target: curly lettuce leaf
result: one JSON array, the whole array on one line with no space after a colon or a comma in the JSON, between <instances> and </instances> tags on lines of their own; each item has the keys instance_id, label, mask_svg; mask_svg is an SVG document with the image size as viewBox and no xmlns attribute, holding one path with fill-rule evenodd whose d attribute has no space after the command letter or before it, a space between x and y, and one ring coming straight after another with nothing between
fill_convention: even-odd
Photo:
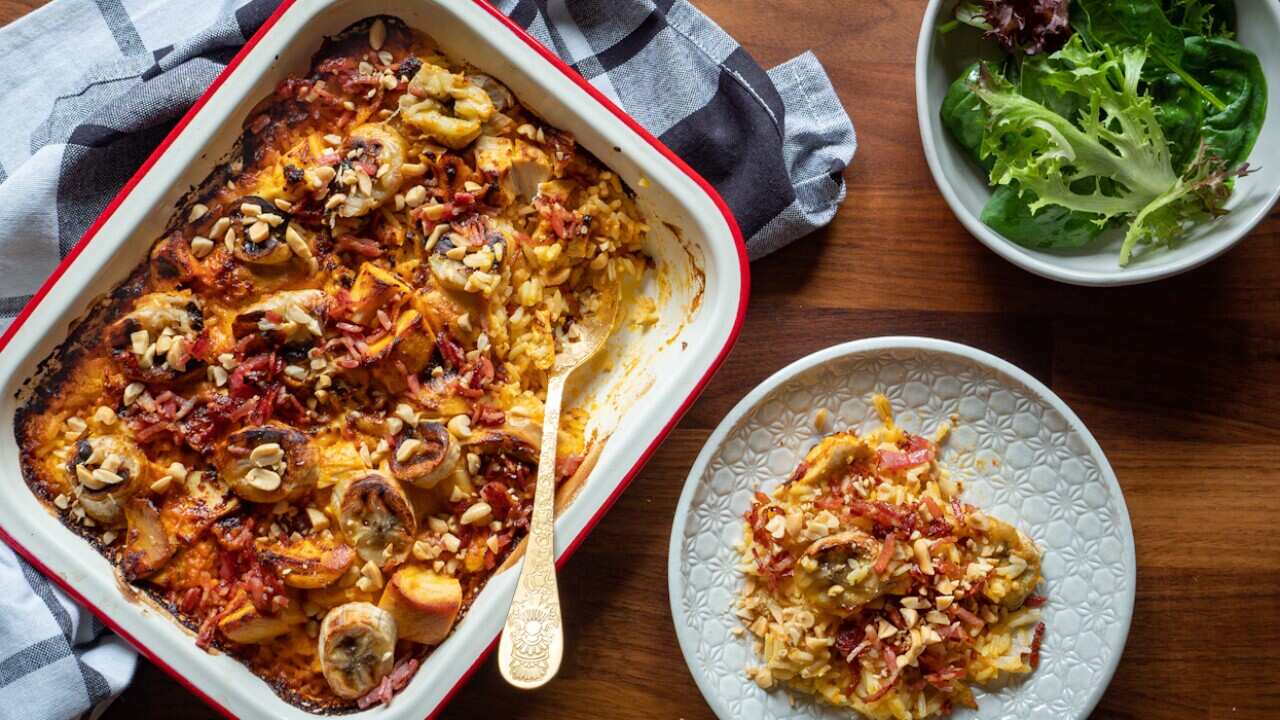
<instances>
[{"instance_id":1,"label":"curly lettuce leaf","mask_svg":"<svg viewBox=\"0 0 1280 720\"><path fill-rule=\"evenodd\" d=\"M1077 36L1055 55L1056 68L1047 69L1040 82L1061 92L1081 96L1086 102L1075 122L1022 95L1011 83L985 67L973 92L987 107L990 118L981 153L994 160L989 180L996 185L1016 184L1035 193L1036 200L1028 205L1033 212L1052 204L1097 215L1101 223L1115 217L1135 214L1170 188L1179 180L1172 167L1168 146L1150 100L1137 92L1146 53L1138 46L1126 48L1115 58L1108 53L1087 51Z\"/></svg>"},{"instance_id":2,"label":"curly lettuce leaf","mask_svg":"<svg viewBox=\"0 0 1280 720\"><path fill-rule=\"evenodd\" d=\"M1195 157L1184 174L1171 188L1140 211L1127 231L1121 250L1119 259L1122 266L1128 264L1136 248L1141 245L1172 246L1185 232L1186 222L1210 219L1226 214L1224 206L1232 191L1234 179L1251 173L1248 163L1234 167L1227 161L1213 154L1208 144L1202 142Z\"/></svg>"}]
</instances>

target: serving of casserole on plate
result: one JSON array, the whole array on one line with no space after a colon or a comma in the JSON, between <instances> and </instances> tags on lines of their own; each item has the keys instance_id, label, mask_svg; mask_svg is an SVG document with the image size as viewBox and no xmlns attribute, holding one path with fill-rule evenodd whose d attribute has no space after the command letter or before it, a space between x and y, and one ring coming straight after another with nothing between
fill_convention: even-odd
<instances>
[{"instance_id":1,"label":"serving of casserole on plate","mask_svg":"<svg viewBox=\"0 0 1280 720\"><path fill-rule=\"evenodd\" d=\"M852 341L814 353L780 370L746 395L713 432L691 470L673 521L668 570L671 606L681 650L702 694L720 718L804 719L861 717L907 719L944 715L991 720L1089 717L1120 660L1132 613L1136 573L1133 537L1124 498L1106 457L1078 417L1046 386L1005 361L964 345L926 338L886 337Z\"/></svg>"},{"instance_id":2,"label":"serving of casserole on plate","mask_svg":"<svg viewBox=\"0 0 1280 720\"><path fill-rule=\"evenodd\" d=\"M609 294L621 294L626 309L604 354L571 390L557 457L560 553L603 512L722 357L736 331L745 297L740 239L716 198L666 152L529 44L486 45L515 31L485 5L387 3L387 15L370 17L368 5L316 2L285 6L224 79L93 230L111 241L84 245L14 331L0 367L15 433L0 452L31 488L10 485L0 523L12 543L149 654L226 712L289 715L385 705L419 716L442 701L475 664L500 627L520 542L527 528L540 434L541 393L558 344ZM34 331L36 318L70 333ZM86 271L93 255L106 266L97 276ZM221 133L215 113L237 129ZM249 670L267 683L244 683ZM390 702L402 689L413 701Z\"/></svg>"}]
</instances>

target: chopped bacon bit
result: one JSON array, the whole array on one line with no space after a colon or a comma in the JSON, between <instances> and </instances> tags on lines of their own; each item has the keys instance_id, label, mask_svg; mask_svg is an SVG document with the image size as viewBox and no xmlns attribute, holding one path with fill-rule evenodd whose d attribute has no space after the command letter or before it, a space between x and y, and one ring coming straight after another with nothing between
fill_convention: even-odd
<instances>
[{"instance_id":1,"label":"chopped bacon bit","mask_svg":"<svg viewBox=\"0 0 1280 720\"><path fill-rule=\"evenodd\" d=\"M203 602L205 592L203 588L197 587L192 587L185 592L179 603L179 610L184 613L190 614L196 611L200 607Z\"/></svg>"},{"instance_id":2,"label":"chopped bacon bit","mask_svg":"<svg viewBox=\"0 0 1280 720\"><path fill-rule=\"evenodd\" d=\"M350 234L342 234L338 239L335 245L335 252L350 251L354 253L365 257L374 258L382 256L384 250L371 240L358 238Z\"/></svg>"},{"instance_id":3,"label":"chopped bacon bit","mask_svg":"<svg viewBox=\"0 0 1280 720\"><path fill-rule=\"evenodd\" d=\"M1023 605L1030 608L1040 608L1048 602L1048 598L1040 595L1031 595L1026 598Z\"/></svg>"},{"instance_id":4,"label":"chopped bacon bit","mask_svg":"<svg viewBox=\"0 0 1280 720\"><path fill-rule=\"evenodd\" d=\"M480 493L482 499L490 505L494 517L500 520L505 520L511 510L513 503L506 484L498 481L490 481L481 488Z\"/></svg>"},{"instance_id":5,"label":"chopped bacon bit","mask_svg":"<svg viewBox=\"0 0 1280 720\"><path fill-rule=\"evenodd\" d=\"M414 658L409 658L399 663L388 676L392 683L393 690L397 691L401 690L405 687L416 672L420 662Z\"/></svg>"},{"instance_id":6,"label":"chopped bacon bit","mask_svg":"<svg viewBox=\"0 0 1280 720\"><path fill-rule=\"evenodd\" d=\"M964 622L974 627L980 628L985 625L985 621L970 611L957 604L951 606L954 615Z\"/></svg>"},{"instance_id":7,"label":"chopped bacon bit","mask_svg":"<svg viewBox=\"0 0 1280 720\"><path fill-rule=\"evenodd\" d=\"M901 674L895 670L891 676L885 681L881 688L869 696L865 697L858 696L864 703L871 704L877 702L890 692L897 684L901 678Z\"/></svg>"},{"instance_id":8,"label":"chopped bacon bit","mask_svg":"<svg viewBox=\"0 0 1280 720\"><path fill-rule=\"evenodd\" d=\"M787 481L789 483L796 481L803 477L807 472L809 468L809 465L807 461L801 461L797 466Z\"/></svg>"},{"instance_id":9,"label":"chopped bacon bit","mask_svg":"<svg viewBox=\"0 0 1280 720\"><path fill-rule=\"evenodd\" d=\"M447 332L442 331L437 334L437 347L440 349L442 358L453 368L461 368L465 361L465 356L461 348L452 338Z\"/></svg>"},{"instance_id":10,"label":"chopped bacon bit","mask_svg":"<svg viewBox=\"0 0 1280 720\"><path fill-rule=\"evenodd\" d=\"M819 509L831 511L835 512L841 510L845 505L842 497L835 494L824 495L814 502L814 506Z\"/></svg>"},{"instance_id":11,"label":"chopped bacon bit","mask_svg":"<svg viewBox=\"0 0 1280 720\"><path fill-rule=\"evenodd\" d=\"M357 700L357 706L362 710L370 708L379 705L389 704L394 694L393 686L389 675L384 677L377 687Z\"/></svg>"},{"instance_id":12,"label":"chopped bacon bit","mask_svg":"<svg viewBox=\"0 0 1280 720\"><path fill-rule=\"evenodd\" d=\"M481 403L476 403L473 407L471 415L472 426L487 426L494 427L502 425L505 421L505 414L501 409Z\"/></svg>"},{"instance_id":13,"label":"chopped bacon bit","mask_svg":"<svg viewBox=\"0 0 1280 720\"><path fill-rule=\"evenodd\" d=\"M880 553L876 561L873 566L873 571L878 574L883 574L887 571L889 563L893 556L896 540L896 535L890 534L886 536Z\"/></svg>"},{"instance_id":14,"label":"chopped bacon bit","mask_svg":"<svg viewBox=\"0 0 1280 720\"><path fill-rule=\"evenodd\" d=\"M173 426L168 423L156 423L137 431L135 435L136 439L141 442L147 442L151 440L165 432L174 431Z\"/></svg>"},{"instance_id":15,"label":"chopped bacon bit","mask_svg":"<svg viewBox=\"0 0 1280 720\"><path fill-rule=\"evenodd\" d=\"M922 495L922 502L928 509L934 519L940 519L944 518L944 512L937 502L930 495Z\"/></svg>"},{"instance_id":16,"label":"chopped bacon bit","mask_svg":"<svg viewBox=\"0 0 1280 720\"><path fill-rule=\"evenodd\" d=\"M573 476L577 472L583 461L584 457L580 454L577 454L566 457L559 462L557 469L557 477L563 480Z\"/></svg>"},{"instance_id":17,"label":"chopped bacon bit","mask_svg":"<svg viewBox=\"0 0 1280 720\"><path fill-rule=\"evenodd\" d=\"M207 649L212 643L217 627L217 623L221 617L221 613L213 613L204 619L199 628L196 639L195 644L202 649Z\"/></svg>"},{"instance_id":18,"label":"chopped bacon bit","mask_svg":"<svg viewBox=\"0 0 1280 720\"><path fill-rule=\"evenodd\" d=\"M364 331L364 328L355 324L343 321L339 321L334 325L338 330L344 333L355 335L363 335Z\"/></svg>"},{"instance_id":19,"label":"chopped bacon bit","mask_svg":"<svg viewBox=\"0 0 1280 720\"><path fill-rule=\"evenodd\" d=\"M186 399L178 409L174 416L174 420L182 420L193 410L197 403L196 397Z\"/></svg>"},{"instance_id":20,"label":"chopped bacon bit","mask_svg":"<svg viewBox=\"0 0 1280 720\"><path fill-rule=\"evenodd\" d=\"M1036 628L1034 634L1029 657L1029 665L1034 670L1038 668L1040 657L1041 647L1046 627L1044 622L1040 622Z\"/></svg>"}]
</instances>

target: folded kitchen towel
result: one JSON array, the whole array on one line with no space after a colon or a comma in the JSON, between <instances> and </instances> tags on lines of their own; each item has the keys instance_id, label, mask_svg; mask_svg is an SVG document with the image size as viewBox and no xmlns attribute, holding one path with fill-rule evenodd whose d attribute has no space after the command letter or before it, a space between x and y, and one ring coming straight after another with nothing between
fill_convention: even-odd
<instances>
[{"instance_id":1,"label":"folded kitchen towel","mask_svg":"<svg viewBox=\"0 0 1280 720\"><path fill-rule=\"evenodd\" d=\"M57 0L0 30L0 105L8 130L0 135L0 330L4 329L156 145L278 5L279 0ZM854 129L816 58L807 52L766 72L723 30L684 0L493 0L496 6L567 62L681 156L720 191L736 216L754 260L829 222L844 196L843 172L857 147ZM67 718L90 712L119 692L132 674L134 659L126 647L5 548L0 548L0 584L11 590L0 623L0 718ZM30 692L45 687L84 687L84 693Z\"/></svg>"}]
</instances>

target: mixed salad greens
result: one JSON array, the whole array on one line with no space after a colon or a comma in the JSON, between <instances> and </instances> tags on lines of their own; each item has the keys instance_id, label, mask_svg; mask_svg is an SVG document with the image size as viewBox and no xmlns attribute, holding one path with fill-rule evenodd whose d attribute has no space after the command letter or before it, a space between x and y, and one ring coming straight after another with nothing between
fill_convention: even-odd
<instances>
[{"instance_id":1,"label":"mixed salad greens","mask_svg":"<svg viewBox=\"0 0 1280 720\"><path fill-rule=\"evenodd\" d=\"M1233 40L1236 18L1234 0L984 0L962 2L940 33L966 26L980 29L1007 52L1002 63L975 62L949 87L940 117L956 141L987 169L994 192L980 216L984 224L1025 247L1053 250L1088 248L1107 227L1126 227L1118 261L1123 267L1140 254L1177 243L1191 223L1221 216L1236 179L1250 173L1247 160L1263 124L1267 102L1266 81L1257 55Z\"/></svg>"}]
</instances>

